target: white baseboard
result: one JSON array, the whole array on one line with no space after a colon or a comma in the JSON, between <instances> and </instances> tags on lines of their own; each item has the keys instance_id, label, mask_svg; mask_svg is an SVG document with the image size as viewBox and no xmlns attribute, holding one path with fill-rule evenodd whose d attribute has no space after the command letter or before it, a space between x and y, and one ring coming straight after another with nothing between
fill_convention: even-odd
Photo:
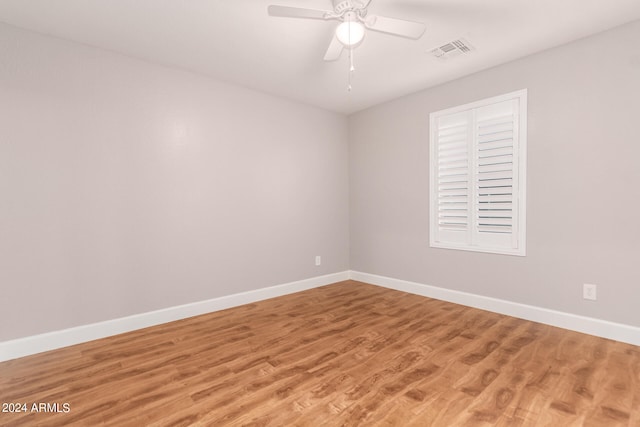
<instances>
[{"instance_id":1,"label":"white baseboard","mask_svg":"<svg viewBox=\"0 0 640 427\"><path fill-rule=\"evenodd\" d=\"M418 283L354 271L349 273L351 279L405 292L472 307L549 325L640 346L640 328L632 326L548 309L519 303L426 285Z\"/></svg>"},{"instance_id":2,"label":"white baseboard","mask_svg":"<svg viewBox=\"0 0 640 427\"><path fill-rule=\"evenodd\" d=\"M349 272L345 271L298 281L197 302L134 315L102 322L21 338L0 343L0 362L89 341L156 325L238 306L330 284L349 279Z\"/></svg>"},{"instance_id":3,"label":"white baseboard","mask_svg":"<svg viewBox=\"0 0 640 427\"><path fill-rule=\"evenodd\" d=\"M632 326L488 297L382 276L354 271L346 271L235 294L106 321L7 341L0 343L0 362L127 332L199 315L217 311L351 279L406 292L503 314L571 330L640 346L640 328Z\"/></svg>"}]
</instances>

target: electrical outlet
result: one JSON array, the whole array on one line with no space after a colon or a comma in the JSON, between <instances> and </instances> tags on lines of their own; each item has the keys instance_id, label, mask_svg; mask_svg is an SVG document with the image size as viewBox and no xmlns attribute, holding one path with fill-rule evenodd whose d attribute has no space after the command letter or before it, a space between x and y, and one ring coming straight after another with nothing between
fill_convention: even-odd
<instances>
[{"instance_id":1,"label":"electrical outlet","mask_svg":"<svg viewBox=\"0 0 640 427\"><path fill-rule=\"evenodd\" d=\"M316 266L320 266L321 264L321 255L320 257L319 255L315 257L315 264Z\"/></svg>"},{"instance_id":2,"label":"electrical outlet","mask_svg":"<svg viewBox=\"0 0 640 427\"><path fill-rule=\"evenodd\" d=\"M583 298L589 300L597 300L597 286L594 284L583 284Z\"/></svg>"}]
</instances>

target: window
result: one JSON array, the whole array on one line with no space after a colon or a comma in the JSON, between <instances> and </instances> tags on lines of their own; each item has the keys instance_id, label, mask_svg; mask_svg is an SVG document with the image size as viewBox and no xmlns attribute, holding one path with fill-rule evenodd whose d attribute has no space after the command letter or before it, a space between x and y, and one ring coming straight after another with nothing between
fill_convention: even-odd
<instances>
[{"instance_id":1,"label":"window","mask_svg":"<svg viewBox=\"0 0 640 427\"><path fill-rule=\"evenodd\" d=\"M477 251L525 256L526 172L526 115L527 91L515 92L430 114L430 247Z\"/></svg>"}]
</instances>

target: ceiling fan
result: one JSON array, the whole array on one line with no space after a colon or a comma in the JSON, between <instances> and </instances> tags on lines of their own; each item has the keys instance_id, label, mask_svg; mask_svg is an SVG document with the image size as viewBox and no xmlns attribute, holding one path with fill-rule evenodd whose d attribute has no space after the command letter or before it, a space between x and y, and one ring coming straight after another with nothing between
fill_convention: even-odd
<instances>
[{"instance_id":1,"label":"ceiling fan","mask_svg":"<svg viewBox=\"0 0 640 427\"><path fill-rule=\"evenodd\" d=\"M334 35L324 56L324 61L333 61L339 58L344 48L352 49L356 47L362 42L366 29L417 40L425 33L425 27L423 23L387 17L368 14L367 8L372 0L332 0L334 10L323 10L274 5L268 6L268 15L278 17L287 17L338 21L342 22L336 27Z\"/></svg>"}]
</instances>

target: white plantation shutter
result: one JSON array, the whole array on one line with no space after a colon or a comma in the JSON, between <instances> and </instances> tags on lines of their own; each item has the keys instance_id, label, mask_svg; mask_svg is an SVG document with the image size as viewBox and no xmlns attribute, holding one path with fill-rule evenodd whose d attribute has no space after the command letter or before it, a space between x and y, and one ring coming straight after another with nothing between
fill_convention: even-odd
<instances>
[{"instance_id":1,"label":"white plantation shutter","mask_svg":"<svg viewBox=\"0 0 640 427\"><path fill-rule=\"evenodd\" d=\"M431 246L511 254L524 255L524 226L526 133L526 90L431 114Z\"/></svg>"}]
</instances>

